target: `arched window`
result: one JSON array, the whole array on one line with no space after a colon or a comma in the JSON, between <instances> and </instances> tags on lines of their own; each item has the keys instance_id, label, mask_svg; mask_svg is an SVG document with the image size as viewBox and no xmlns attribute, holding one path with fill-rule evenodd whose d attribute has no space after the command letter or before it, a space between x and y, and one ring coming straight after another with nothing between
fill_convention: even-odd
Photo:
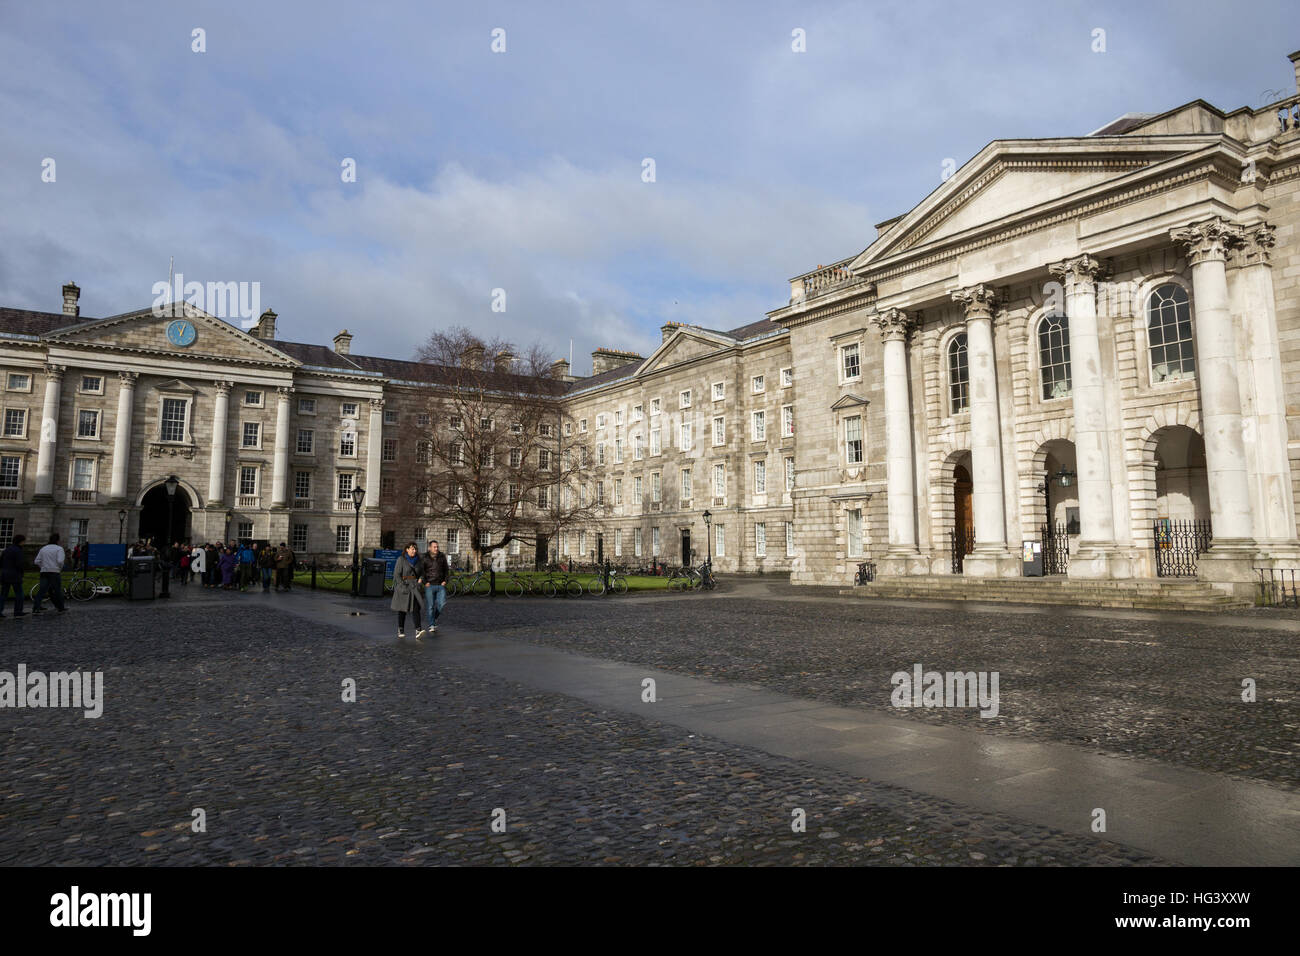
<instances>
[{"instance_id":1,"label":"arched window","mask_svg":"<svg viewBox=\"0 0 1300 956\"><path fill-rule=\"evenodd\" d=\"M969 384L967 342L966 333L954 336L947 348L948 375L950 394L950 415L960 412L969 408Z\"/></svg>"},{"instance_id":2,"label":"arched window","mask_svg":"<svg viewBox=\"0 0 1300 956\"><path fill-rule=\"evenodd\" d=\"M1153 382L1175 381L1194 375L1195 366L1189 298L1185 288L1173 282L1157 287L1148 297L1147 306L1150 359Z\"/></svg>"},{"instance_id":3,"label":"arched window","mask_svg":"<svg viewBox=\"0 0 1300 956\"><path fill-rule=\"evenodd\" d=\"M1071 393L1071 376L1068 319L1065 315L1047 315L1042 318L1038 325L1039 359L1042 387L1042 399L1047 400L1068 397Z\"/></svg>"}]
</instances>

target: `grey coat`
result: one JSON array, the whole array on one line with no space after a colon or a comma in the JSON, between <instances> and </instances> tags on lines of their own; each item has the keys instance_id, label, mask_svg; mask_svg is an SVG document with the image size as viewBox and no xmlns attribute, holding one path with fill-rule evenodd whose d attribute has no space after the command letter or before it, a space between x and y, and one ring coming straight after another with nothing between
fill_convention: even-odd
<instances>
[{"instance_id":1,"label":"grey coat","mask_svg":"<svg viewBox=\"0 0 1300 956\"><path fill-rule=\"evenodd\" d=\"M404 611L418 615L423 614L424 606L423 588L419 587L416 569L408 562L405 550L396 560L394 568L394 585L391 609L395 611Z\"/></svg>"}]
</instances>

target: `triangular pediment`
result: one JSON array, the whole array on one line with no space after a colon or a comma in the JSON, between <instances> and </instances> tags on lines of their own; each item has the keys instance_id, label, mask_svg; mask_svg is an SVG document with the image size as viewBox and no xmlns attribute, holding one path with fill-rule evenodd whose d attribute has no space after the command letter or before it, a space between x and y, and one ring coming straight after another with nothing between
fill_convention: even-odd
<instances>
[{"instance_id":1,"label":"triangular pediment","mask_svg":"<svg viewBox=\"0 0 1300 956\"><path fill-rule=\"evenodd\" d=\"M737 343L735 339L704 329L683 326L679 328L653 352L637 370L637 375L644 375L656 370L716 353L721 350L734 347Z\"/></svg>"},{"instance_id":2,"label":"triangular pediment","mask_svg":"<svg viewBox=\"0 0 1300 956\"><path fill-rule=\"evenodd\" d=\"M1190 136L1105 137L1050 140L1013 140L992 142L914 208L891 225L850 266L855 273L880 263L904 258L986 233L994 233L1077 205L1080 209L1153 177L1171 177L1184 160L1202 157L1220 145L1221 137L1209 134Z\"/></svg>"},{"instance_id":3,"label":"triangular pediment","mask_svg":"<svg viewBox=\"0 0 1300 956\"><path fill-rule=\"evenodd\" d=\"M853 407L857 407L864 406L869 404L869 399L850 393L843 396L831 405L831 410L835 411Z\"/></svg>"},{"instance_id":4,"label":"triangular pediment","mask_svg":"<svg viewBox=\"0 0 1300 956\"><path fill-rule=\"evenodd\" d=\"M297 366L297 361L232 324L187 303L182 307L178 306L175 314L168 312L158 315L151 308L53 330L44 337L52 342L139 353L154 352L174 357L214 358L222 361ZM194 327L193 340L187 345L178 345L168 337L168 327L181 319Z\"/></svg>"},{"instance_id":5,"label":"triangular pediment","mask_svg":"<svg viewBox=\"0 0 1300 956\"><path fill-rule=\"evenodd\" d=\"M152 387L157 391L175 393L197 393L198 389L189 385L181 379L173 379L161 382Z\"/></svg>"}]
</instances>

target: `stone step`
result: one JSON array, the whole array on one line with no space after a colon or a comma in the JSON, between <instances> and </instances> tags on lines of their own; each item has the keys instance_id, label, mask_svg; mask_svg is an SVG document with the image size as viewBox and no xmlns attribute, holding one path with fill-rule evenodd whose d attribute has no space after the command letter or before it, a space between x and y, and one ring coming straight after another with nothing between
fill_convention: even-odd
<instances>
[{"instance_id":1,"label":"stone step","mask_svg":"<svg viewBox=\"0 0 1300 956\"><path fill-rule=\"evenodd\" d=\"M1008 580L991 587L984 581L949 580L945 582L920 578L906 581L878 582L839 591L841 595L883 599L962 600L1007 603L1050 604L1144 609L1221 610L1253 606L1250 602L1215 590L1199 582L1096 582L1066 581L1036 582L1033 587L1018 586Z\"/></svg>"}]
</instances>

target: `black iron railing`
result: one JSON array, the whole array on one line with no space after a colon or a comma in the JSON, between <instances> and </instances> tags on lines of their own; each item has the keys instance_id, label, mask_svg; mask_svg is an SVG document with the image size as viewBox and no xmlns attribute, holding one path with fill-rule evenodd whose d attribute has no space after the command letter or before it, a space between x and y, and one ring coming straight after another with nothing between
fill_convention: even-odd
<instances>
[{"instance_id":1,"label":"black iron railing","mask_svg":"<svg viewBox=\"0 0 1300 956\"><path fill-rule=\"evenodd\" d=\"M857 566L857 572L855 578L855 585L863 585L872 582L875 576L875 562L861 562Z\"/></svg>"},{"instance_id":2,"label":"black iron railing","mask_svg":"<svg viewBox=\"0 0 1300 956\"><path fill-rule=\"evenodd\" d=\"M1069 538L1066 525L1062 523L1039 526L1043 548L1043 575L1062 575L1068 573L1069 559Z\"/></svg>"},{"instance_id":3,"label":"black iron railing","mask_svg":"<svg viewBox=\"0 0 1300 956\"><path fill-rule=\"evenodd\" d=\"M1259 604L1263 606L1282 608L1300 608L1300 593L1297 589L1300 584L1300 569L1272 569L1255 568L1259 581Z\"/></svg>"},{"instance_id":4,"label":"black iron railing","mask_svg":"<svg viewBox=\"0 0 1300 956\"><path fill-rule=\"evenodd\" d=\"M973 551L975 544L973 527L949 531L952 574L963 574L964 557Z\"/></svg>"},{"instance_id":5,"label":"black iron railing","mask_svg":"<svg viewBox=\"0 0 1300 956\"><path fill-rule=\"evenodd\" d=\"M1199 554L1209 550L1212 542L1211 521L1193 519L1181 520L1157 519L1153 526L1153 543L1157 577L1196 577Z\"/></svg>"}]
</instances>

